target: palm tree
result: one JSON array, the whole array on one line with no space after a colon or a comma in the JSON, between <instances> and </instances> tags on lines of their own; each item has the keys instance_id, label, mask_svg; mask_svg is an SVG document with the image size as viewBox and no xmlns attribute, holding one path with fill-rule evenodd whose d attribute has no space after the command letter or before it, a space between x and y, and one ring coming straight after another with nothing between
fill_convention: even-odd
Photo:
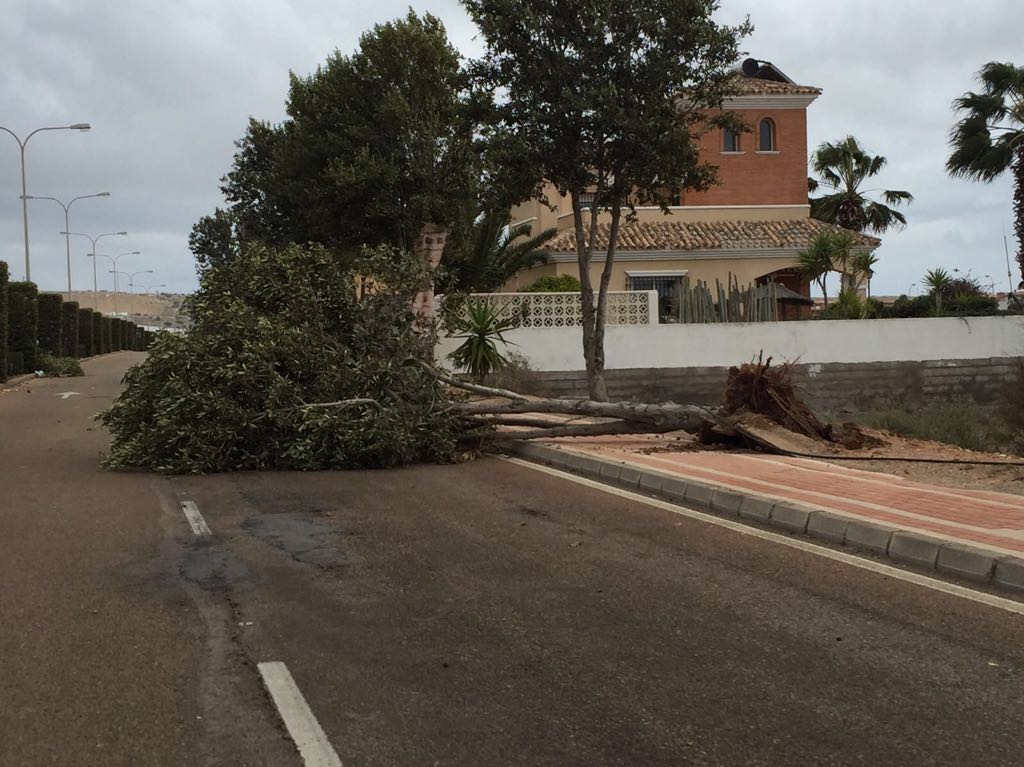
<instances>
[{"instance_id":1,"label":"palm tree","mask_svg":"<svg viewBox=\"0 0 1024 767\"><path fill-rule=\"evenodd\" d=\"M968 92L954 102L954 108L963 115L952 131L950 141L951 153L945 165L950 175L990 182L1012 167L1014 175L1014 227L1019 246L1017 260L1024 275L1024 68L1009 63L989 62L977 75L983 86L983 93Z\"/></svg>"},{"instance_id":2,"label":"palm tree","mask_svg":"<svg viewBox=\"0 0 1024 767\"><path fill-rule=\"evenodd\" d=\"M913 201L913 196L907 191L865 190L861 188L867 180L877 175L888 162L884 156L871 156L853 136L847 136L839 142L820 144L812 159L812 168L821 180L809 179L809 188L812 192L822 188L831 192L810 200L812 217L857 232L871 231L881 233L894 226L905 226L907 218L893 208ZM873 200L866 195L878 192L885 203Z\"/></svg>"},{"instance_id":3,"label":"palm tree","mask_svg":"<svg viewBox=\"0 0 1024 767\"><path fill-rule=\"evenodd\" d=\"M531 224L522 224L509 227L507 211L489 211L479 216L473 223L462 252L448 265L454 273L456 288L472 292L490 292L499 287L519 272L547 262L548 254L542 247L557 234L557 229L547 229L530 238Z\"/></svg>"},{"instance_id":4,"label":"palm tree","mask_svg":"<svg viewBox=\"0 0 1024 767\"><path fill-rule=\"evenodd\" d=\"M866 280L867 286L867 294L870 298L870 282L874 275L874 266L878 263L878 258L873 252L863 252L854 255L850 262L851 274L853 281L855 290L859 289L860 285Z\"/></svg>"},{"instance_id":5,"label":"palm tree","mask_svg":"<svg viewBox=\"0 0 1024 767\"><path fill-rule=\"evenodd\" d=\"M802 277L816 282L822 291L825 309L829 308L826 284L828 274L836 269L835 259L840 255L836 245L835 233L830 230L824 229L815 234L807 249L799 252L797 259L797 267Z\"/></svg>"},{"instance_id":6,"label":"palm tree","mask_svg":"<svg viewBox=\"0 0 1024 767\"><path fill-rule=\"evenodd\" d=\"M953 282L953 279L949 272L942 268L937 268L927 271L922 279L922 283L929 289L929 293L934 296L937 311L941 311L943 294L949 290Z\"/></svg>"}]
</instances>

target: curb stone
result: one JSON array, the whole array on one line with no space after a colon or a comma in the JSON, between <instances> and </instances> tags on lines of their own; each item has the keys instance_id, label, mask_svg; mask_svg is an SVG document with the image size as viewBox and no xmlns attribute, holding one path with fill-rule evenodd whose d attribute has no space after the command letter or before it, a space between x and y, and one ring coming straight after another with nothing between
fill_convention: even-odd
<instances>
[{"instance_id":1,"label":"curb stone","mask_svg":"<svg viewBox=\"0 0 1024 767\"><path fill-rule=\"evenodd\" d=\"M856 519L783 500L773 500L760 495L743 493L730 488L684 478L653 470L646 470L568 450L527 442L512 442L507 444L510 452L538 463L553 466L596 480L635 490L676 503L682 503L721 515L752 520L820 540L871 551L901 563L1019 592L1024 592L1024 557L1011 556L968 544L945 540L883 524Z\"/></svg>"}]
</instances>

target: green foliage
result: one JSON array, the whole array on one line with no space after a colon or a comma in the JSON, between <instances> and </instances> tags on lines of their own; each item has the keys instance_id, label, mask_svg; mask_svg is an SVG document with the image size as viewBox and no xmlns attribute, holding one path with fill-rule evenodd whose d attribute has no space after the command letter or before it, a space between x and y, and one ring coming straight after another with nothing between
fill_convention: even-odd
<instances>
[{"instance_id":1,"label":"green foliage","mask_svg":"<svg viewBox=\"0 0 1024 767\"><path fill-rule=\"evenodd\" d=\"M932 297L928 295L920 295L912 298L902 294L888 308L885 316L893 318L918 318L936 316L937 314Z\"/></svg>"},{"instance_id":2,"label":"green foliage","mask_svg":"<svg viewBox=\"0 0 1024 767\"><path fill-rule=\"evenodd\" d=\"M95 356L92 314L92 310L87 308L78 308L78 336L77 341L78 347L78 357L83 358Z\"/></svg>"},{"instance_id":3,"label":"green foliage","mask_svg":"<svg viewBox=\"0 0 1024 767\"><path fill-rule=\"evenodd\" d=\"M854 291L847 290L840 293L836 301L818 314L818 319L863 319L867 318L872 307Z\"/></svg>"},{"instance_id":4,"label":"green foliage","mask_svg":"<svg viewBox=\"0 0 1024 767\"><path fill-rule=\"evenodd\" d=\"M34 372L37 368L38 304L38 290L36 284L29 282L10 282L8 288L8 351L20 354L21 363L19 369L10 369L11 374Z\"/></svg>"},{"instance_id":5,"label":"green foliage","mask_svg":"<svg viewBox=\"0 0 1024 767\"><path fill-rule=\"evenodd\" d=\"M851 249L857 244L857 237L849 231L843 230L821 229L814 236L806 249L798 252L797 267L802 277L817 282L823 294L825 310L829 307L827 291L827 277L833 271L848 272L847 265L851 258Z\"/></svg>"},{"instance_id":6,"label":"green foliage","mask_svg":"<svg viewBox=\"0 0 1024 767\"><path fill-rule=\"evenodd\" d=\"M0 382L6 381L8 373L8 295L9 273L7 263L0 260Z\"/></svg>"},{"instance_id":7,"label":"green foliage","mask_svg":"<svg viewBox=\"0 0 1024 767\"><path fill-rule=\"evenodd\" d=\"M106 354L114 351L113 342L113 318L105 316L101 316L100 320L101 324L101 353Z\"/></svg>"},{"instance_id":8,"label":"green foliage","mask_svg":"<svg viewBox=\"0 0 1024 767\"><path fill-rule=\"evenodd\" d=\"M558 234L556 229L545 230L534 236L530 236L531 226L525 223L510 228L508 211L492 211L483 214L475 220L468 235L462 245L449 248L445 260L455 290L462 292L492 292L520 272L540 264L547 263L548 255L543 246Z\"/></svg>"},{"instance_id":9,"label":"green foliage","mask_svg":"<svg viewBox=\"0 0 1024 767\"><path fill-rule=\"evenodd\" d=\"M192 473L250 469L313 469L392 466L411 462L450 459L459 425L435 379L416 361L432 359L436 337L430 328L415 327L411 301L428 277L416 258L384 248L366 252L353 264L342 263L320 245L275 248L249 243L225 266L204 270L192 304L194 325L184 334L158 333L145 360L126 374L124 392L101 417L113 436L109 467L143 467L163 472ZM364 277L375 289L356 292Z\"/></svg>"},{"instance_id":10,"label":"green foliage","mask_svg":"<svg viewBox=\"0 0 1024 767\"><path fill-rule=\"evenodd\" d=\"M43 293L38 295L38 341L40 353L46 352L51 355L60 355L62 351L62 299L59 294Z\"/></svg>"},{"instance_id":11,"label":"green foliage","mask_svg":"<svg viewBox=\"0 0 1024 767\"><path fill-rule=\"evenodd\" d=\"M103 354L103 335L102 314L92 309L91 316L92 316L93 338L92 346L94 355Z\"/></svg>"},{"instance_id":12,"label":"green foliage","mask_svg":"<svg viewBox=\"0 0 1024 767\"><path fill-rule=\"evenodd\" d=\"M811 192L823 188L830 192L810 200L812 217L857 232L871 231L880 234L893 226L906 226L906 218L895 207L914 201L910 192L885 190L880 193L884 202L872 201L863 189L867 181L877 175L887 164L886 157L870 155L853 136L847 136L838 142L820 144L812 158L812 169L820 178L810 180Z\"/></svg>"},{"instance_id":13,"label":"green foliage","mask_svg":"<svg viewBox=\"0 0 1024 767\"><path fill-rule=\"evenodd\" d=\"M79 306L78 302L71 301L62 303L61 311L62 327L62 353L64 357L75 358L79 357Z\"/></svg>"},{"instance_id":14,"label":"green foliage","mask_svg":"<svg viewBox=\"0 0 1024 767\"><path fill-rule=\"evenodd\" d=\"M951 154L946 163L947 170L951 175L990 182L1012 168L1014 179L1014 230L1019 246L1017 257L1020 268L1024 274L1024 68L1007 62L989 62L977 75L984 89L980 93L968 92L953 103L961 118L953 128L950 139Z\"/></svg>"},{"instance_id":15,"label":"green foliage","mask_svg":"<svg viewBox=\"0 0 1024 767\"><path fill-rule=\"evenodd\" d=\"M488 180L509 193L511 203L539 197L546 182L571 199L580 267L583 347L591 398L605 399L603 333L605 314L595 309L608 289L607 277L599 285L596 305L590 275L593 242L584 236L586 218L595 221L600 209L610 210L610 233L603 273L611 275L622 212L651 203L666 209L681 191L707 189L716 181L716 167L700 156L700 135L721 127L743 128L742 119L720 107L737 89L733 67L739 56L739 41L752 30L748 22L735 26L719 25L714 18L718 0L649 0L639 3L574 0L539 3L534 0L463 0L463 5L482 33L486 53L474 68L475 82L493 102L482 134L487 138L488 163L496 176ZM585 211L580 203L583 193L593 194L593 205Z\"/></svg>"},{"instance_id":16,"label":"green foliage","mask_svg":"<svg viewBox=\"0 0 1024 767\"><path fill-rule=\"evenodd\" d=\"M458 368L466 370L475 381L480 383L495 370L507 365L507 360L497 347L498 342L505 344L509 343L503 336L504 332L519 325L519 319L514 317L502 319L491 303L484 300L470 300L465 305L465 315L457 320L455 326L455 337L465 339L462 344L448 356Z\"/></svg>"},{"instance_id":17,"label":"green foliage","mask_svg":"<svg viewBox=\"0 0 1024 767\"><path fill-rule=\"evenodd\" d=\"M77 358L68 356L55 356L45 352L41 352L38 358L39 367L47 376L54 377L73 377L85 375Z\"/></svg>"},{"instance_id":18,"label":"green foliage","mask_svg":"<svg viewBox=\"0 0 1024 767\"><path fill-rule=\"evenodd\" d=\"M426 221L448 225L471 199L478 183L479 153L474 148L466 78L441 22L430 14L419 16L411 11L404 18L376 26L360 38L359 49L349 56L336 51L310 77L291 75L285 121L277 126L251 119L246 135L238 142L233 164L221 187L230 209L200 220L189 239L200 261L214 264L237 253L238 242L257 240L273 244L316 242L351 255L364 244L390 243L403 249L410 249Z\"/></svg>"},{"instance_id":19,"label":"green foliage","mask_svg":"<svg viewBox=\"0 0 1024 767\"><path fill-rule=\"evenodd\" d=\"M530 285L519 290L519 292L579 292L581 288L580 282L575 276L568 274L562 274L560 275L543 275L536 280Z\"/></svg>"}]
</instances>

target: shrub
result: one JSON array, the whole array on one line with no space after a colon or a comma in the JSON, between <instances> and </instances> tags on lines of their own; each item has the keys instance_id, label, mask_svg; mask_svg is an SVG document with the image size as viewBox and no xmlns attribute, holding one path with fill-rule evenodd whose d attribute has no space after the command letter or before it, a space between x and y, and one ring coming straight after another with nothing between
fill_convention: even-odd
<instances>
[{"instance_id":1,"label":"shrub","mask_svg":"<svg viewBox=\"0 0 1024 767\"><path fill-rule=\"evenodd\" d=\"M92 312L93 340L93 344L94 354L98 355L104 353L103 348L102 314L94 310Z\"/></svg>"},{"instance_id":2,"label":"shrub","mask_svg":"<svg viewBox=\"0 0 1024 767\"><path fill-rule=\"evenodd\" d=\"M62 350L62 299L59 294L43 293L38 296L38 341L40 353L45 352L52 355L60 355Z\"/></svg>"},{"instance_id":3,"label":"shrub","mask_svg":"<svg viewBox=\"0 0 1024 767\"><path fill-rule=\"evenodd\" d=\"M92 310L87 308L78 308L78 357L82 358L94 356L96 353L94 346L94 340Z\"/></svg>"},{"instance_id":4,"label":"shrub","mask_svg":"<svg viewBox=\"0 0 1024 767\"><path fill-rule=\"evenodd\" d=\"M882 407L854 414L854 421L905 436L936 441L974 450L1005 452L1011 449L1014 441L1011 426L999 408L982 406L969 399L960 399L951 401L938 401L912 406Z\"/></svg>"},{"instance_id":5,"label":"shrub","mask_svg":"<svg viewBox=\"0 0 1024 767\"><path fill-rule=\"evenodd\" d=\"M83 371L79 362L75 357L61 356L55 356L45 352L41 352L38 359L39 367L47 376L56 377L72 377L84 375Z\"/></svg>"},{"instance_id":6,"label":"shrub","mask_svg":"<svg viewBox=\"0 0 1024 767\"><path fill-rule=\"evenodd\" d=\"M455 337L465 339L461 345L448 356L458 368L466 370L477 383L481 383L491 373L507 364L507 358L497 349L497 343L508 344L502 333L515 327L519 324L518 318L499 319L499 314L490 302L483 300L471 300L466 303L465 316L457 318L454 325Z\"/></svg>"},{"instance_id":7,"label":"shrub","mask_svg":"<svg viewBox=\"0 0 1024 767\"><path fill-rule=\"evenodd\" d=\"M113 318L105 316L101 316L101 353L106 354L113 351Z\"/></svg>"},{"instance_id":8,"label":"shrub","mask_svg":"<svg viewBox=\"0 0 1024 767\"><path fill-rule=\"evenodd\" d=\"M528 395L541 395L540 381L536 372L531 367L529 361L524 355L513 351L508 354L505 364L491 373L483 382L488 386L505 389Z\"/></svg>"},{"instance_id":9,"label":"shrub","mask_svg":"<svg viewBox=\"0 0 1024 767\"><path fill-rule=\"evenodd\" d=\"M6 381L8 371L8 355L7 351L8 325L8 279L9 275L7 263L0 260L0 382Z\"/></svg>"},{"instance_id":10,"label":"shrub","mask_svg":"<svg viewBox=\"0 0 1024 767\"><path fill-rule=\"evenodd\" d=\"M62 351L64 357L78 358L79 354L78 342L79 332L79 303L74 301L62 303Z\"/></svg>"},{"instance_id":11,"label":"shrub","mask_svg":"<svg viewBox=\"0 0 1024 767\"><path fill-rule=\"evenodd\" d=\"M581 289L581 285L578 278L570 274L563 274L561 275L543 275L530 285L522 289L518 292L571 292L578 293Z\"/></svg>"},{"instance_id":12,"label":"shrub","mask_svg":"<svg viewBox=\"0 0 1024 767\"><path fill-rule=\"evenodd\" d=\"M436 337L431 328L417 327L410 306L425 277L420 259L384 248L370 251L343 265L330 250L314 245L275 249L248 243L230 262L203 270L192 304L193 326L183 334L159 333L146 359L126 373L124 393L100 417L112 435L108 467L144 467L164 472L189 473L251 469L309 469L392 466L416 461L449 460L455 451L458 422L440 385L416 360L432 360ZM355 276L371 277L376 290L358 295Z\"/></svg>"},{"instance_id":13,"label":"shrub","mask_svg":"<svg viewBox=\"0 0 1024 767\"><path fill-rule=\"evenodd\" d=\"M38 305L37 306L38 291L37 286L30 282L10 282L8 289L8 351L20 354L20 368L16 370L12 369L11 373L31 372L37 369Z\"/></svg>"}]
</instances>

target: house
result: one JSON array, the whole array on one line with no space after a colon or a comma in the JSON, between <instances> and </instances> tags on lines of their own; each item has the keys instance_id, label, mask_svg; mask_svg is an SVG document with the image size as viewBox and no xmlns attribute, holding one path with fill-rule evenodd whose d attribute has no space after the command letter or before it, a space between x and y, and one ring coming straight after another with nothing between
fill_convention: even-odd
<instances>
[{"instance_id":1,"label":"house","mask_svg":"<svg viewBox=\"0 0 1024 767\"><path fill-rule=\"evenodd\" d=\"M719 184L703 192L685 192L666 213L657 206L636 208L636 220L621 226L610 290L658 290L664 314L671 314L677 286L684 275L694 282L737 281L741 286L774 282L802 296L810 296L810 284L796 269L797 255L821 229L836 228L811 218L807 182L807 109L822 93L818 88L796 84L772 64L748 59L736 74L738 94L722 105L741 116L752 132L716 130L704 134L699 141L702 156L718 167ZM538 200L521 204L512 210L513 223L529 223L534 232L553 227L560 232L549 244L549 263L520 273L502 288L511 293L547 274L578 274L571 202L549 188L547 197L554 203L554 210ZM610 214L602 211L592 263L593 281L596 286L607 246ZM859 247L869 252L881 243L876 238L858 234Z\"/></svg>"}]
</instances>

